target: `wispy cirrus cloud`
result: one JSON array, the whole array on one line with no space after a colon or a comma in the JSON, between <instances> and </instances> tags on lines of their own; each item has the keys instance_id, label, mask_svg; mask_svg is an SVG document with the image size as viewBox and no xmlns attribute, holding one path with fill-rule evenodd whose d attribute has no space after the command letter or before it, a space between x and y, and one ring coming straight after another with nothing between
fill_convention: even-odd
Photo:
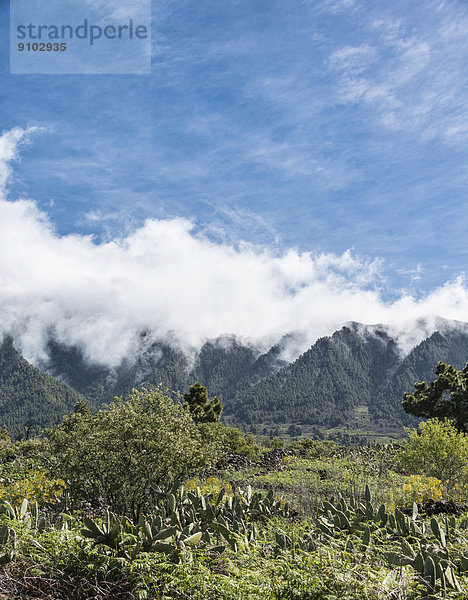
<instances>
[{"instance_id":1,"label":"wispy cirrus cloud","mask_svg":"<svg viewBox=\"0 0 468 600\"><path fill-rule=\"evenodd\" d=\"M458 23L454 27L453 14L447 14L444 9L456 9L455 3L433 2L432 6L439 14L430 17L431 26L426 28L422 25L415 30L408 21L388 16L378 18L368 17L363 27L371 40L367 45L340 48L332 53L329 60L329 67L338 75L340 101L347 103L363 103L375 111L376 116L385 127L397 130L409 130L423 139L438 138L448 144L460 144L466 141L468 119L466 79L463 75L467 58L464 40L468 34L468 13L461 5L458 10Z\"/></svg>"}]
</instances>

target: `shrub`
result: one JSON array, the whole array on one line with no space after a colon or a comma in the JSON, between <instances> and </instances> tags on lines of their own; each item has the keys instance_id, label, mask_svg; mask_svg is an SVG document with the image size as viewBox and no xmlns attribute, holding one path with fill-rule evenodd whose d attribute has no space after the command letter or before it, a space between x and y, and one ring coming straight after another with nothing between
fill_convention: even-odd
<instances>
[{"instance_id":1,"label":"shrub","mask_svg":"<svg viewBox=\"0 0 468 600\"><path fill-rule=\"evenodd\" d=\"M178 479L185 478L200 471L211 463L215 454L215 445L203 439L201 433L191 418L188 410L177 403L160 389L139 391L134 390L127 402L119 399L94 415L84 412L77 412L65 418L61 426L51 432L51 448L56 460L56 473L64 479L73 500L85 500L95 505L108 505L114 510L136 517L149 507L154 496L154 486L166 486Z\"/></svg>"},{"instance_id":2,"label":"shrub","mask_svg":"<svg viewBox=\"0 0 468 600\"><path fill-rule=\"evenodd\" d=\"M23 499L27 498L29 502L37 502L40 507L45 503L54 503L63 493L65 486L65 482L60 479L51 479L47 473L37 470L29 470L22 479L16 481L0 483L0 500L6 500L14 505L20 505Z\"/></svg>"},{"instance_id":3,"label":"shrub","mask_svg":"<svg viewBox=\"0 0 468 600\"><path fill-rule=\"evenodd\" d=\"M407 505L412 502L420 503L424 503L430 499L434 500L438 500L442 498L444 494L444 488L442 482L438 479L434 477L426 477L419 475L411 475L408 481L403 485L404 501Z\"/></svg>"},{"instance_id":4,"label":"shrub","mask_svg":"<svg viewBox=\"0 0 468 600\"><path fill-rule=\"evenodd\" d=\"M217 498L222 488L229 496L233 496L233 491L232 486L229 482L223 481L218 478L214 476L210 476L203 481L200 481L195 478L190 480L186 482L185 487L188 491L195 492L198 487L203 495L213 494Z\"/></svg>"},{"instance_id":5,"label":"shrub","mask_svg":"<svg viewBox=\"0 0 468 600\"><path fill-rule=\"evenodd\" d=\"M338 448L337 444L334 441L328 440L321 441L310 438L305 438L290 445L291 448L298 451L301 455L311 459L326 458L334 455Z\"/></svg>"},{"instance_id":6,"label":"shrub","mask_svg":"<svg viewBox=\"0 0 468 600\"><path fill-rule=\"evenodd\" d=\"M279 437L274 437L271 441L270 443L272 448L275 449L283 449L285 446L285 444L283 440Z\"/></svg>"},{"instance_id":7,"label":"shrub","mask_svg":"<svg viewBox=\"0 0 468 600\"><path fill-rule=\"evenodd\" d=\"M218 432L220 443L224 452L230 452L242 455L247 457L256 462L261 457L265 450L255 439L252 434L245 434L236 427L219 426Z\"/></svg>"},{"instance_id":8,"label":"shrub","mask_svg":"<svg viewBox=\"0 0 468 600\"><path fill-rule=\"evenodd\" d=\"M409 432L409 441L402 451L400 457L401 464L411 472L436 478L443 481L449 492L457 485L465 483L468 478L468 435L457 430L448 419L441 420L432 419L419 424L419 430L413 430Z\"/></svg>"}]
</instances>

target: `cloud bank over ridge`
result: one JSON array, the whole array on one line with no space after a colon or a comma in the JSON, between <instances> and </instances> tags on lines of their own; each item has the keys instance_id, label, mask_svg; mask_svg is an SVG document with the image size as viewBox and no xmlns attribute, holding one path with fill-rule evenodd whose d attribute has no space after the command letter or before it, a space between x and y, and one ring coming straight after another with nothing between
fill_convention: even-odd
<instances>
[{"instance_id":1,"label":"cloud bank over ridge","mask_svg":"<svg viewBox=\"0 0 468 600\"><path fill-rule=\"evenodd\" d=\"M20 144L28 140L31 130L13 129L0 138L0 334L11 334L27 359L36 362L44 357L44 347L51 334L64 343L79 346L90 360L114 366L137 350L140 332L149 332L151 337L169 339L186 347L197 347L207 339L232 333L252 342L268 339L272 341L291 331L304 331L308 345L321 336L329 334L350 320L366 323L384 323L401 336L403 346L415 344L435 328L435 316L468 321L468 290L462 276L419 299L403 293L395 301L384 301L379 290L379 260L360 259L348 251L341 255L302 252L291 249L281 254L240 242L237 246L215 243L195 231L194 224L186 219L147 220L144 225L126 237L98 243L90 236L76 235L57 236L47 216L30 200L9 198L7 189L12 160L18 159ZM424 318L424 328L415 323Z\"/></svg>"}]
</instances>

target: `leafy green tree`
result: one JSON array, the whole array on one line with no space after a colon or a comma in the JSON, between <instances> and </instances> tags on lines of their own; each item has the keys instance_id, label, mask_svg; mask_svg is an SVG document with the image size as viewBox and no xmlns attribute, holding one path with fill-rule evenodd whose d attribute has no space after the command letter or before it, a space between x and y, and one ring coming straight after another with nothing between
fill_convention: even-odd
<instances>
[{"instance_id":1,"label":"leafy green tree","mask_svg":"<svg viewBox=\"0 0 468 600\"><path fill-rule=\"evenodd\" d=\"M154 485L163 486L193 475L205 468L215 459L215 444L206 441L193 421L188 410L174 401L160 389L139 391L134 390L127 401L117 399L106 408L94 414L85 410L75 412L65 418L61 426L52 431L50 440L52 453L55 457L55 472L65 480L74 501L85 500L95 505L107 505L119 512L129 514L136 518L144 510L149 508L154 497Z\"/></svg>"},{"instance_id":2,"label":"leafy green tree","mask_svg":"<svg viewBox=\"0 0 468 600\"><path fill-rule=\"evenodd\" d=\"M436 369L437 378L429 385L425 382L415 383L415 394L405 393L402 404L405 411L415 416L429 418L434 417L451 419L459 431L467 432L468 418L468 362L462 370L458 370L451 365L439 362Z\"/></svg>"},{"instance_id":3,"label":"leafy green tree","mask_svg":"<svg viewBox=\"0 0 468 600\"><path fill-rule=\"evenodd\" d=\"M190 391L183 395L193 420L197 423L207 423L219 421L222 410L222 404L216 396L210 400L208 396L207 388L198 382L190 386Z\"/></svg>"},{"instance_id":4,"label":"leafy green tree","mask_svg":"<svg viewBox=\"0 0 468 600\"><path fill-rule=\"evenodd\" d=\"M302 433L302 428L299 426L294 424L290 424L287 430L287 434L291 436L292 437L297 437L301 435Z\"/></svg>"},{"instance_id":5,"label":"leafy green tree","mask_svg":"<svg viewBox=\"0 0 468 600\"><path fill-rule=\"evenodd\" d=\"M403 450L400 456L401 464L414 473L434 477L444 482L449 490L458 483L464 484L468 483L468 435L463 432L459 432L448 419L441 420L437 419L431 419L420 424L419 430L412 430L409 434L409 442Z\"/></svg>"}]
</instances>

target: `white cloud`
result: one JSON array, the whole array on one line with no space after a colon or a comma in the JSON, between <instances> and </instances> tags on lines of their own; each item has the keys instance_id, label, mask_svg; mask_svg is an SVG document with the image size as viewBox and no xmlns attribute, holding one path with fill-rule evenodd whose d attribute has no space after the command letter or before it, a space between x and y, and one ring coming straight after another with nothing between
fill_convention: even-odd
<instances>
[{"instance_id":1,"label":"white cloud","mask_svg":"<svg viewBox=\"0 0 468 600\"><path fill-rule=\"evenodd\" d=\"M332 53L329 60L331 66L338 69L348 71L352 70L355 74L362 71L375 61L376 49L366 45L353 47L349 46L341 48Z\"/></svg>"},{"instance_id":2,"label":"white cloud","mask_svg":"<svg viewBox=\"0 0 468 600\"><path fill-rule=\"evenodd\" d=\"M11 175L11 169L10 162L18 158L18 151L21 142L26 142L31 134L38 128L27 128L29 129L14 128L0 136L0 192L4 193L5 187Z\"/></svg>"},{"instance_id":3,"label":"white cloud","mask_svg":"<svg viewBox=\"0 0 468 600\"><path fill-rule=\"evenodd\" d=\"M347 12L352 9L356 6L355 0L323 0L317 7L314 1L314 7L316 7L318 12L322 12L334 14L343 12ZM304 1L308 2L311 0L306 0Z\"/></svg>"},{"instance_id":4,"label":"white cloud","mask_svg":"<svg viewBox=\"0 0 468 600\"><path fill-rule=\"evenodd\" d=\"M382 124L391 129L410 131L423 139L439 138L447 144L458 145L466 141L467 125L465 67L467 58L465 41L468 30L468 14L462 9L458 12L442 6L437 20L431 13L431 26L427 27L424 23L417 29L401 19L382 17L363 21L362 27L371 41L364 45L354 47L346 46L331 53L328 64L338 77L338 96L343 103L362 103L368 106Z\"/></svg>"},{"instance_id":5,"label":"white cloud","mask_svg":"<svg viewBox=\"0 0 468 600\"><path fill-rule=\"evenodd\" d=\"M371 323L386 323L396 331L407 331L406 345L427 332L420 327L414 334L414 324L419 318L430 319L437 315L452 319L466 320L468 316L468 291L462 278L446 284L419 301L406 293L393 303L384 302L375 286L379 283L380 262L361 259L346 251L343 255L302 253L292 249L280 254L244 243L235 246L213 242L195 232L192 223L185 219L149 220L142 227L123 237L98 244L89 236L76 235L58 236L48 220L32 201L7 199L5 190L0 198L0 238L3 242L0 257L0 332L12 334L28 359L38 361L51 331L63 342L79 345L91 360L114 364L135 351L140 332L149 330L153 336L174 339L187 346L197 346L208 338L231 332L254 341L296 330L306 331L308 344L323 335L329 334L349 320ZM28 133L15 130L0 137L0 172L5 186L9 173L9 163L16 158L18 145Z\"/></svg>"}]
</instances>

